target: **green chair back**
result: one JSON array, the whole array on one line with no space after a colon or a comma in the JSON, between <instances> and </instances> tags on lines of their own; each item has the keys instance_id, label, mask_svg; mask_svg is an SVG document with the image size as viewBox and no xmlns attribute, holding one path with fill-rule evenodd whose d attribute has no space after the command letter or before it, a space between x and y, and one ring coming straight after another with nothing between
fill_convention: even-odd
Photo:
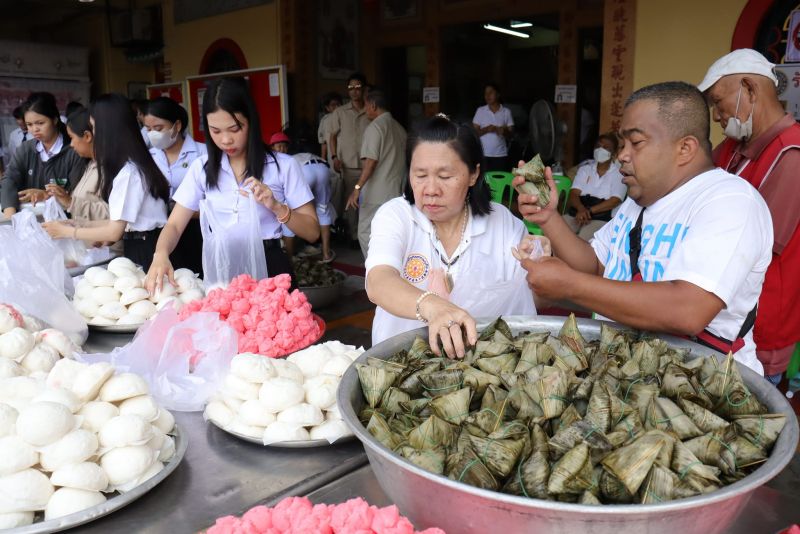
<instances>
[{"instance_id":1,"label":"green chair back","mask_svg":"<svg viewBox=\"0 0 800 534\"><path fill-rule=\"evenodd\" d=\"M800 343L797 343L786 372L786 377L790 380L800 373Z\"/></svg>"},{"instance_id":2,"label":"green chair back","mask_svg":"<svg viewBox=\"0 0 800 534\"><path fill-rule=\"evenodd\" d=\"M491 190L491 197L492 201L502 204L511 209L513 197L513 188L512 183L514 176L512 173L499 171L484 172L484 177ZM507 201L503 201L506 194L506 190L508 190Z\"/></svg>"},{"instance_id":3,"label":"green chair back","mask_svg":"<svg viewBox=\"0 0 800 534\"><path fill-rule=\"evenodd\" d=\"M553 178L556 185L559 198L559 210L562 214L566 211L567 201L571 187L572 181L569 177L561 175L554 175ZM535 235L544 235L541 229L538 225L523 219L523 221L529 233Z\"/></svg>"}]
</instances>

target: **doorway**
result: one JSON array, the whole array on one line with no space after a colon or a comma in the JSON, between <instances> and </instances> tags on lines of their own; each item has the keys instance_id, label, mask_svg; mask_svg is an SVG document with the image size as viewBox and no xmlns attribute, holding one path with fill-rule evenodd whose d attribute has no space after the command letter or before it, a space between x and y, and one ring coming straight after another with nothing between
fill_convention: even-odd
<instances>
[{"instance_id":1,"label":"doorway","mask_svg":"<svg viewBox=\"0 0 800 534\"><path fill-rule=\"evenodd\" d=\"M385 91L392 116L407 130L412 130L424 117L424 109L422 103L422 93L425 76L425 63L426 47L422 45L403 46L383 48L380 55L381 66L380 71L380 88Z\"/></svg>"}]
</instances>

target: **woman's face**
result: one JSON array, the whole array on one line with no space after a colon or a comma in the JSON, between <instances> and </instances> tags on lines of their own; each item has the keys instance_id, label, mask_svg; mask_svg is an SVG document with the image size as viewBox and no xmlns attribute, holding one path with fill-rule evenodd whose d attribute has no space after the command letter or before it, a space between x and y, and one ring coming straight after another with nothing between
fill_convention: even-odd
<instances>
[{"instance_id":1,"label":"woman's face","mask_svg":"<svg viewBox=\"0 0 800 534\"><path fill-rule=\"evenodd\" d=\"M58 130L56 126L57 120L48 117L32 111L27 111L24 115L28 133L32 135L36 140L44 142L51 142L55 140L58 134Z\"/></svg>"},{"instance_id":2,"label":"woman's face","mask_svg":"<svg viewBox=\"0 0 800 534\"><path fill-rule=\"evenodd\" d=\"M91 132L86 132L81 136L78 135L67 126L67 132L71 140L70 145L79 156L83 158L94 158L93 145L93 138Z\"/></svg>"},{"instance_id":3,"label":"woman's face","mask_svg":"<svg viewBox=\"0 0 800 534\"><path fill-rule=\"evenodd\" d=\"M144 116L144 121L143 125L147 128L148 131L171 131L176 124L165 119L157 117L153 115L148 114ZM178 124L176 129L180 129L180 124Z\"/></svg>"},{"instance_id":4,"label":"woman's face","mask_svg":"<svg viewBox=\"0 0 800 534\"><path fill-rule=\"evenodd\" d=\"M469 188L476 183L479 175L479 168L472 174L456 152L447 143L429 142L420 142L412 153L409 178L416 206L433 222L447 222L461 216Z\"/></svg>"},{"instance_id":5,"label":"woman's face","mask_svg":"<svg viewBox=\"0 0 800 534\"><path fill-rule=\"evenodd\" d=\"M278 142L272 144L271 147L275 152L279 152L281 153L288 154L289 148L289 143L285 142Z\"/></svg>"},{"instance_id":6,"label":"woman's face","mask_svg":"<svg viewBox=\"0 0 800 534\"><path fill-rule=\"evenodd\" d=\"M242 156L247 152L248 129L248 121L240 112L233 115L223 109L207 114L209 132L213 141L217 147L230 157Z\"/></svg>"}]
</instances>

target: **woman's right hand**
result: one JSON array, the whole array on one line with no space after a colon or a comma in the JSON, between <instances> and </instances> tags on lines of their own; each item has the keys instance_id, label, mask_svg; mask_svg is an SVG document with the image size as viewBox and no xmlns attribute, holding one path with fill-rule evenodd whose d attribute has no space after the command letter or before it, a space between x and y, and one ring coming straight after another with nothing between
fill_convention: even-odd
<instances>
[{"instance_id":1,"label":"woman's right hand","mask_svg":"<svg viewBox=\"0 0 800 534\"><path fill-rule=\"evenodd\" d=\"M478 335L475 321L465 310L438 296L433 295L420 302L420 314L428 320L429 336L429 343L432 350L437 356L442 356L438 346L440 339L445 353L450 358L463 358L466 352L465 339L468 346L473 346L477 343Z\"/></svg>"},{"instance_id":2,"label":"woman's right hand","mask_svg":"<svg viewBox=\"0 0 800 534\"><path fill-rule=\"evenodd\" d=\"M558 205L559 197L556 185L552 177L552 172L550 167L545 167L545 177L550 188L550 201L548 205L543 208L538 205L538 195L532 195L521 193L518 188L526 182L523 176L515 176L512 184L518 193L518 208L521 215L528 221L541 226L549 221L554 214L558 216ZM525 161L519 161L518 168L524 165Z\"/></svg>"},{"instance_id":3,"label":"woman's right hand","mask_svg":"<svg viewBox=\"0 0 800 534\"><path fill-rule=\"evenodd\" d=\"M157 251L154 255L150 268L146 276L144 286L151 296L162 289L165 274L169 281L173 286L178 287L174 277L174 270L168 255Z\"/></svg>"},{"instance_id":4,"label":"woman's right hand","mask_svg":"<svg viewBox=\"0 0 800 534\"><path fill-rule=\"evenodd\" d=\"M71 198L69 193L63 188L55 184L48 184L44 186L48 196L51 197L55 196L60 205L65 208L69 206L71 202Z\"/></svg>"}]
</instances>

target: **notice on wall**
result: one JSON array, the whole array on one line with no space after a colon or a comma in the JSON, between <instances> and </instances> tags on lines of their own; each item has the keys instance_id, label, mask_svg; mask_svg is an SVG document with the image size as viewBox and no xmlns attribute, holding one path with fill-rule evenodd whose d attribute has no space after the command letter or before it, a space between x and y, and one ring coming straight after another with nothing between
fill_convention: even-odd
<instances>
[{"instance_id":1,"label":"notice on wall","mask_svg":"<svg viewBox=\"0 0 800 534\"><path fill-rule=\"evenodd\" d=\"M793 115L796 120L800 120L800 63L784 64L776 65L775 70L778 80L778 85L777 90L779 99L784 105L787 112Z\"/></svg>"},{"instance_id":2,"label":"notice on wall","mask_svg":"<svg viewBox=\"0 0 800 534\"><path fill-rule=\"evenodd\" d=\"M557 103L576 103L577 99L577 85L555 85L555 92L554 101Z\"/></svg>"},{"instance_id":3,"label":"notice on wall","mask_svg":"<svg viewBox=\"0 0 800 534\"><path fill-rule=\"evenodd\" d=\"M269 76L269 93L271 97L275 97L280 95L279 81L279 77L278 73L271 73Z\"/></svg>"},{"instance_id":4,"label":"notice on wall","mask_svg":"<svg viewBox=\"0 0 800 534\"><path fill-rule=\"evenodd\" d=\"M423 103L438 103L440 100L440 87L423 87L422 98Z\"/></svg>"},{"instance_id":5,"label":"notice on wall","mask_svg":"<svg viewBox=\"0 0 800 534\"><path fill-rule=\"evenodd\" d=\"M800 10L794 10L791 14L788 32L787 33L787 44L785 58L786 62L800 62Z\"/></svg>"}]
</instances>

